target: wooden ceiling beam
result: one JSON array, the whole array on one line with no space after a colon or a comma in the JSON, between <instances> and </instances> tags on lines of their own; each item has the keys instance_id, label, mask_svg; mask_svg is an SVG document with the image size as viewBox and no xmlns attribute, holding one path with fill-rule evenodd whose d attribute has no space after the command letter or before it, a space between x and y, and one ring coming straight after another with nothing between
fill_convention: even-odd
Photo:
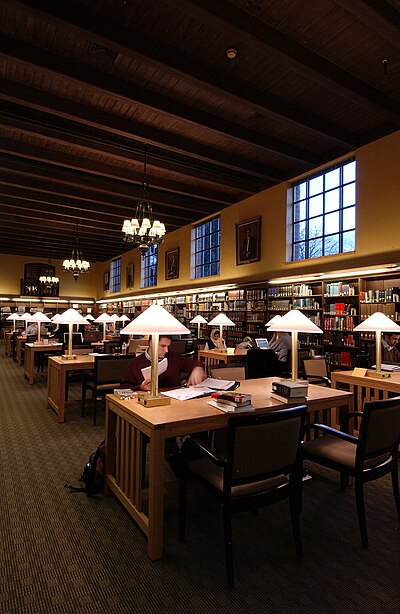
<instances>
[{"instance_id":1,"label":"wooden ceiling beam","mask_svg":"<svg viewBox=\"0 0 400 614\"><path fill-rule=\"evenodd\" d=\"M192 107L161 94L147 89L136 84L129 83L97 70L92 67L82 65L66 57L59 56L9 37L3 36L0 40L0 54L5 58L13 59L51 74L62 76L79 84L89 86L99 91L116 97L126 103L142 105L152 111L174 118L178 121L220 134L230 139L279 156L308 168L316 166L320 161L317 155L292 144L283 142L255 131L250 130L223 118Z\"/></svg>"},{"instance_id":2,"label":"wooden ceiling beam","mask_svg":"<svg viewBox=\"0 0 400 614\"><path fill-rule=\"evenodd\" d=\"M334 0L334 2L356 17L360 21L366 25L374 31L379 31L379 34L383 37L395 47L400 50L400 38L399 34L400 26L400 13L394 6L385 0Z\"/></svg>"},{"instance_id":3,"label":"wooden ceiling beam","mask_svg":"<svg viewBox=\"0 0 400 614\"><path fill-rule=\"evenodd\" d=\"M396 125L400 125L400 106L398 101L383 93L366 83L353 74L281 33L248 12L240 9L225 0L167 0L169 4L176 6L178 10L186 12L206 23L231 35L240 40L245 40L252 46L256 45L268 50L269 55L273 54L278 61L284 61L286 65L290 65L299 73L314 80L335 93L373 112L378 113Z\"/></svg>"},{"instance_id":4,"label":"wooden ceiling beam","mask_svg":"<svg viewBox=\"0 0 400 614\"><path fill-rule=\"evenodd\" d=\"M82 6L75 6L69 2L48 0L24 0L16 4L21 4L24 11L35 16L39 15L57 25L67 26L69 30L89 38L91 37L106 47L132 58L141 58L146 64L160 68L179 77L188 78L195 83L212 89L219 94L228 95L247 106L252 105L255 110L281 121L288 122L298 127L305 128L324 138L329 139L349 149L358 146L358 139L355 134L314 115L271 94L256 88L253 84L241 80L237 77L202 63L197 57L195 61L191 57L130 25L126 27L100 17L99 14Z\"/></svg>"},{"instance_id":5,"label":"wooden ceiling beam","mask_svg":"<svg viewBox=\"0 0 400 614\"><path fill-rule=\"evenodd\" d=\"M136 207L138 199L142 196L144 190L134 185L125 186L99 177L90 177L69 171L65 172L57 168L53 169L41 166L34 166L28 162L3 156L1 181L6 184L33 190L40 190L44 192L74 198L83 202L94 202L98 206L112 207L116 209L120 208L123 215L128 209L132 213ZM160 193L156 190L151 190L151 202L154 206L167 208L171 215L179 218L188 214L191 218L195 216L190 214L190 208L186 207L187 201L179 197ZM192 214L200 213L197 208Z\"/></svg>"},{"instance_id":6,"label":"wooden ceiling beam","mask_svg":"<svg viewBox=\"0 0 400 614\"><path fill-rule=\"evenodd\" d=\"M186 158L214 165L218 173L229 175L231 171L239 173L245 178L273 183L279 183L287 177L282 171L240 157L191 140L181 135L176 136L166 131L129 119L108 113L99 109L75 102L59 96L4 79L0 91L0 98L18 104L63 118L126 138L134 138L144 143L181 154L186 154Z\"/></svg>"},{"instance_id":7,"label":"wooden ceiling beam","mask_svg":"<svg viewBox=\"0 0 400 614\"><path fill-rule=\"evenodd\" d=\"M128 176L116 166L99 163L98 161L85 159L62 152L11 140L3 137L0 141L0 151L7 153L11 153L16 156L26 159L33 159L53 165L82 171L100 176L121 180L128 183L132 182L132 177L130 173ZM217 201L213 204L198 201L188 195L183 199L175 198L172 203L167 203L177 209L189 210L197 213L200 215L206 215L212 213L217 209L232 203ZM152 202L156 201L158 197L153 198L152 194L158 191L150 185L150 196ZM185 191L181 187L180 194Z\"/></svg>"}]
</instances>

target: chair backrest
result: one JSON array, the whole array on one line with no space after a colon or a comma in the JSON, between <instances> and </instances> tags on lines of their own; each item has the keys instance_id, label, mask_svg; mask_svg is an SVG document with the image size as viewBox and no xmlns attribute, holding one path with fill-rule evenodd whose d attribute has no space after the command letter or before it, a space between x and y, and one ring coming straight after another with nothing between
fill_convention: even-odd
<instances>
[{"instance_id":1,"label":"chair backrest","mask_svg":"<svg viewBox=\"0 0 400 614\"><path fill-rule=\"evenodd\" d=\"M186 339L181 339L177 340L172 340L170 345L168 350L177 353L184 353L186 350L186 346L187 342Z\"/></svg>"},{"instance_id":2,"label":"chair backrest","mask_svg":"<svg viewBox=\"0 0 400 614\"><path fill-rule=\"evenodd\" d=\"M128 354L135 354L139 347L148 347L149 343L150 342L146 339L141 338L143 339L131 339L129 343L128 352Z\"/></svg>"},{"instance_id":3,"label":"chair backrest","mask_svg":"<svg viewBox=\"0 0 400 614\"><path fill-rule=\"evenodd\" d=\"M210 377L217 379L228 380L241 381L246 379L246 367L245 363L240 365L234 365L230 366L224 365L217 365L209 366L208 370Z\"/></svg>"},{"instance_id":4,"label":"chair backrest","mask_svg":"<svg viewBox=\"0 0 400 614\"><path fill-rule=\"evenodd\" d=\"M319 377L328 377L328 373L326 361L324 357L317 357L315 358L303 358L302 360L304 376L307 378L314 376Z\"/></svg>"},{"instance_id":5,"label":"chair backrest","mask_svg":"<svg viewBox=\"0 0 400 614\"><path fill-rule=\"evenodd\" d=\"M366 458L372 457L387 452L393 453L396 451L400 441L400 397L393 398L369 402L365 402L359 430L359 443L357 447L357 461L361 461L361 457Z\"/></svg>"},{"instance_id":6,"label":"chair backrest","mask_svg":"<svg viewBox=\"0 0 400 614\"><path fill-rule=\"evenodd\" d=\"M224 476L227 488L239 484L255 482L276 475L289 473L299 460L300 454L300 446L304 433L304 426L307 407L300 406L261 415L249 414L229 417L227 432L227 463Z\"/></svg>"},{"instance_id":7,"label":"chair backrest","mask_svg":"<svg viewBox=\"0 0 400 614\"><path fill-rule=\"evenodd\" d=\"M83 343L83 334L79 332L73 332L72 335L72 344L75 345L79 345ZM64 333L63 336L64 344L68 346L69 334L70 333Z\"/></svg>"},{"instance_id":8,"label":"chair backrest","mask_svg":"<svg viewBox=\"0 0 400 614\"><path fill-rule=\"evenodd\" d=\"M108 354L112 353L115 348L119 348L121 344L120 340L105 340L103 346L104 354Z\"/></svg>"},{"instance_id":9,"label":"chair backrest","mask_svg":"<svg viewBox=\"0 0 400 614\"><path fill-rule=\"evenodd\" d=\"M127 361L132 360L132 357L127 355L112 355L108 356L95 356L95 378L97 385L105 384L109 383L119 385L123 373L127 365Z\"/></svg>"},{"instance_id":10,"label":"chair backrest","mask_svg":"<svg viewBox=\"0 0 400 614\"><path fill-rule=\"evenodd\" d=\"M249 349L245 357L247 373L247 379L275 376L281 375L281 366L276 354L273 350Z\"/></svg>"}]
</instances>

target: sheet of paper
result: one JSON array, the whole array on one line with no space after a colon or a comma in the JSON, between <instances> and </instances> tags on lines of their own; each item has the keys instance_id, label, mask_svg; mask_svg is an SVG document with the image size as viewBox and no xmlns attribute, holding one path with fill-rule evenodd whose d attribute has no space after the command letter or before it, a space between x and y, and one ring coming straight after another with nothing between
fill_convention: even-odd
<instances>
[{"instance_id":1,"label":"sheet of paper","mask_svg":"<svg viewBox=\"0 0 400 614\"><path fill-rule=\"evenodd\" d=\"M386 364L382 363L381 366L381 370L384 371L400 371L400 365L396 364ZM372 365L372 369L376 369L376 365Z\"/></svg>"},{"instance_id":2,"label":"sheet of paper","mask_svg":"<svg viewBox=\"0 0 400 614\"><path fill-rule=\"evenodd\" d=\"M210 388L214 390L227 390L236 383L235 381L223 380L209 377L199 384L191 386L194 388L206 387Z\"/></svg>"},{"instance_id":3,"label":"sheet of paper","mask_svg":"<svg viewBox=\"0 0 400 614\"><path fill-rule=\"evenodd\" d=\"M165 372L167 368L168 364L168 361L166 357L159 362L157 367L158 369L158 376ZM145 380L151 378L151 365L148 367L146 367L141 370L143 376Z\"/></svg>"},{"instance_id":4,"label":"sheet of paper","mask_svg":"<svg viewBox=\"0 0 400 614\"><path fill-rule=\"evenodd\" d=\"M162 394L169 397L182 401L204 396L210 395L213 391L213 389L205 387L186 387L177 389L163 392Z\"/></svg>"}]
</instances>

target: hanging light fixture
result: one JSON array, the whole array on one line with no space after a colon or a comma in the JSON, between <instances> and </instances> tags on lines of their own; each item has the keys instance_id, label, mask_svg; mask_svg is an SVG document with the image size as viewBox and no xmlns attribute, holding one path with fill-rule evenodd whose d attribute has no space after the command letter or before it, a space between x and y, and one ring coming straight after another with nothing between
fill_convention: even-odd
<instances>
[{"instance_id":1,"label":"hanging light fixture","mask_svg":"<svg viewBox=\"0 0 400 614\"><path fill-rule=\"evenodd\" d=\"M148 193L147 170L147 148L145 143L144 150L144 166L143 189L143 193L136 206L135 217L130 220L125 220L123 224L122 231L126 242L131 243L133 247L138 247L142 255L145 255L150 246L161 242L166 232L165 225L158 220L153 220L153 213Z\"/></svg>"},{"instance_id":2,"label":"hanging light fixture","mask_svg":"<svg viewBox=\"0 0 400 614\"><path fill-rule=\"evenodd\" d=\"M39 278L39 282L48 286L53 286L59 283L59 278L52 273L55 271L51 261L51 257L50 256L48 260L47 267L48 267L45 275L41 275Z\"/></svg>"},{"instance_id":3,"label":"hanging light fixture","mask_svg":"<svg viewBox=\"0 0 400 614\"><path fill-rule=\"evenodd\" d=\"M76 238L74 247L72 251L71 259L64 260L63 265L64 271L71 272L76 282L81 274L87 273L90 267L90 263L83 259L81 251L79 247L78 230L78 221L77 223Z\"/></svg>"}]
</instances>

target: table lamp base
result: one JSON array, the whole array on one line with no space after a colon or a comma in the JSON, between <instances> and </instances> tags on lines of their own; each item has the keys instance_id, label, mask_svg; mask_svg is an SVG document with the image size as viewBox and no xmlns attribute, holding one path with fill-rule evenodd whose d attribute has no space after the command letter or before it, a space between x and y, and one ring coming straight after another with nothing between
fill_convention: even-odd
<instances>
[{"instance_id":1,"label":"table lamp base","mask_svg":"<svg viewBox=\"0 0 400 614\"><path fill-rule=\"evenodd\" d=\"M371 369L369 369L367 373L370 377L381 378L390 378L391 374L388 372L381 372L377 373L375 370Z\"/></svg>"},{"instance_id":2,"label":"table lamp base","mask_svg":"<svg viewBox=\"0 0 400 614\"><path fill-rule=\"evenodd\" d=\"M69 355L67 354L65 354L60 357L65 360L69 360L76 359L77 357L77 356L73 354Z\"/></svg>"},{"instance_id":3,"label":"table lamp base","mask_svg":"<svg viewBox=\"0 0 400 614\"><path fill-rule=\"evenodd\" d=\"M161 396L152 396L149 394L139 396L138 401L139 403L146 407L153 407L169 405L171 404L171 400L169 397Z\"/></svg>"}]
</instances>

